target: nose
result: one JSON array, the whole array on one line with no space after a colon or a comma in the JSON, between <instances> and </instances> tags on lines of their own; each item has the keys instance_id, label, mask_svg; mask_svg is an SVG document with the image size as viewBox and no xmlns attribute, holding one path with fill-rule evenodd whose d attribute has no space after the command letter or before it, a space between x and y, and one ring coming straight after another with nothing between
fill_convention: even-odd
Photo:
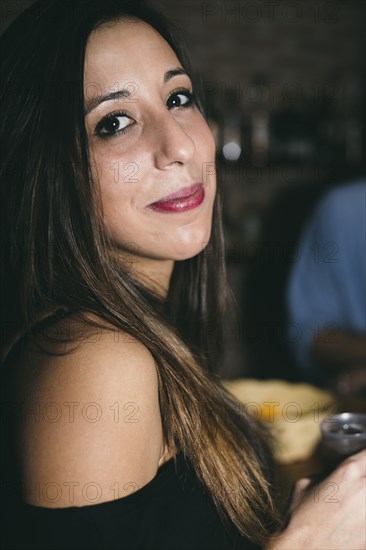
<instances>
[{"instance_id":1,"label":"nose","mask_svg":"<svg viewBox=\"0 0 366 550\"><path fill-rule=\"evenodd\" d=\"M195 149L195 144L192 138L182 124L176 119L171 111L165 108L160 111L155 127L156 131L152 133L154 157L155 166L159 169L167 169L170 165L181 164L186 164L193 157Z\"/></svg>"}]
</instances>

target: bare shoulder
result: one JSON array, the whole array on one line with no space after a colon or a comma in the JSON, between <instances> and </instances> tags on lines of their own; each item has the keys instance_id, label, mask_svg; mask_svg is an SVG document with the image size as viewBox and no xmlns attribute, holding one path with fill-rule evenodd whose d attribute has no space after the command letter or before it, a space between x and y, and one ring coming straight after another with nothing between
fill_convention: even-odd
<instances>
[{"instance_id":1,"label":"bare shoulder","mask_svg":"<svg viewBox=\"0 0 366 550\"><path fill-rule=\"evenodd\" d=\"M149 351L141 342L120 331L105 328L94 333L94 337L85 339L72 354L53 356L32 352L25 355L18 371L17 397L22 403L22 413L18 433L22 479L25 486L38 487L37 491L25 493L24 499L30 504L47 507L81 506L120 498L149 482L156 474L162 452L163 438L158 393L158 380L155 362Z\"/></svg>"}]
</instances>

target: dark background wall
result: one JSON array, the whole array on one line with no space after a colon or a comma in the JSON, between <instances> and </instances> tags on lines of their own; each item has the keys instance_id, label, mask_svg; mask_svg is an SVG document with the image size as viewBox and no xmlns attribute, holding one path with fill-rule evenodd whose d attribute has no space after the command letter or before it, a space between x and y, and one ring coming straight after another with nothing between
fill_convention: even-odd
<instances>
[{"instance_id":1,"label":"dark background wall","mask_svg":"<svg viewBox=\"0 0 366 550\"><path fill-rule=\"evenodd\" d=\"M159 0L158 4L184 29L195 63L202 75L208 117L217 142L218 175L224 191L224 214L229 278L233 293L226 333L227 350L221 373L228 377L247 375L292 378L292 361L286 351L284 309L284 293L286 278L301 227L318 197L329 187L349 180L364 172L363 153L365 146L365 0L305 0L287 1L277 0L207 1ZM0 8L1 31L32 1L1 1Z\"/></svg>"}]
</instances>

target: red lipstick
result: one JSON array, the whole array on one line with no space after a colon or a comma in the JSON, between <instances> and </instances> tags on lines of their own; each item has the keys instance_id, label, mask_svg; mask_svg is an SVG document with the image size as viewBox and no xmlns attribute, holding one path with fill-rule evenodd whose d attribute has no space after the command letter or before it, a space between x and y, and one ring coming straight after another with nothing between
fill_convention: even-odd
<instances>
[{"instance_id":1,"label":"red lipstick","mask_svg":"<svg viewBox=\"0 0 366 550\"><path fill-rule=\"evenodd\" d=\"M180 212L192 209L198 206L203 202L205 194L202 183L196 183L188 187L184 187L173 193L164 197L148 206L155 211L168 212Z\"/></svg>"}]
</instances>

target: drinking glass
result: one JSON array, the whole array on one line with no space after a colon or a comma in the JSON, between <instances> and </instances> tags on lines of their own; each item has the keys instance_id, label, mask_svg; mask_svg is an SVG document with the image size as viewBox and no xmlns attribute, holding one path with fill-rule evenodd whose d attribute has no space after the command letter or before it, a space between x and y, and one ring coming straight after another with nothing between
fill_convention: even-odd
<instances>
[{"instance_id":1,"label":"drinking glass","mask_svg":"<svg viewBox=\"0 0 366 550\"><path fill-rule=\"evenodd\" d=\"M358 413L345 412L327 417L321 421L321 445L322 453L329 467L334 467L346 458L366 448L366 414Z\"/></svg>"}]
</instances>

